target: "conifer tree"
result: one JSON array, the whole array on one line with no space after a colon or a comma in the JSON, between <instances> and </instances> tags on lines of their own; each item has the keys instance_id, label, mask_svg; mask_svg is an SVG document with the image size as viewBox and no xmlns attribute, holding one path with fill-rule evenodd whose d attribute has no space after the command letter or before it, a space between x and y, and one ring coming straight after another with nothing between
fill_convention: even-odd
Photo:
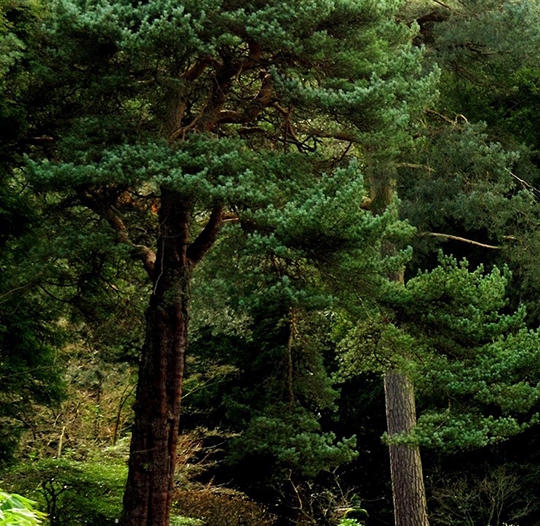
<instances>
[{"instance_id":1,"label":"conifer tree","mask_svg":"<svg viewBox=\"0 0 540 526\"><path fill-rule=\"evenodd\" d=\"M394 21L395 2L305 0L292 1L184 0L115 1L57 0L29 54L31 80L23 102L32 105L39 119L33 131L34 136L49 138L30 156L27 177L35 190L61 204L59 210L90 210L93 220L108 226L107 242L121 246L125 256L140 262L148 277L151 293L146 314L146 336L141 356L127 486L124 499L123 526L163 526L168 523L171 504L189 313L190 288L193 271L220 237L226 239L230 231L246 236L255 247L263 247L269 257L284 255L285 246L297 246L307 258L322 258L332 252L332 243L349 243L339 235L344 221L355 227L353 243L366 239L379 220L360 208L363 200L361 170L378 161L377 151L390 159L408 139L408 116L426 102L433 80L421 72L418 52L410 48L411 29ZM330 206L337 197L349 215L335 217ZM300 200L304 203L296 214L290 213ZM353 152L360 160L351 162Z\"/></svg>"},{"instance_id":2,"label":"conifer tree","mask_svg":"<svg viewBox=\"0 0 540 526\"><path fill-rule=\"evenodd\" d=\"M537 299L539 282L536 263L539 246L537 242L539 164L536 101L539 79L536 56L540 47L540 10L537 2L527 1L522 2L485 0L426 4L418 19L422 27L421 36L427 48L426 59L437 63L441 67L440 100L426 117L418 146L407 164L400 168L402 208L405 217L418 227L420 235L415 243L415 264L434 266L438 248L460 257L466 257L471 263L508 264L512 272L512 282L508 289L515 309L520 301L527 303L529 323L536 324L538 318Z\"/></svg>"}]
</instances>

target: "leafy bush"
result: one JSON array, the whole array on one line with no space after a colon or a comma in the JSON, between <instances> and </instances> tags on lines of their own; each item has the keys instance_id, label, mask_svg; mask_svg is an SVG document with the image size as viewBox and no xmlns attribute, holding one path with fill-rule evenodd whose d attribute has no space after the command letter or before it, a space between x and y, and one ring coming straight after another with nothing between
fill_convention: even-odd
<instances>
[{"instance_id":1,"label":"leafy bush","mask_svg":"<svg viewBox=\"0 0 540 526\"><path fill-rule=\"evenodd\" d=\"M341 519L338 526L360 526L361 522L360 524L356 519L344 518L342 519Z\"/></svg>"},{"instance_id":2,"label":"leafy bush","mask_svg":"<svg viewBox=\"0 0 540 526\"><path fill-rule=\"evenodd\" d=\"M170 526L204 526L204 522L199 519L189 517L177 516L171 516L170 521Z\"/></svg>"}]
</instances>

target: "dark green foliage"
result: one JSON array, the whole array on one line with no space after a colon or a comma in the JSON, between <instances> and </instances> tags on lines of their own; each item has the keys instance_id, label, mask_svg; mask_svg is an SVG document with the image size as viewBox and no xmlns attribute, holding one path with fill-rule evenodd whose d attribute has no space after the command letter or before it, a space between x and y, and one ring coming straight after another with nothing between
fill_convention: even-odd
<instances>
[{"instance_id":1,"label":"dark green foliage","mask_svg":"<svg viewBox=\"0 0 540 526\"><path fill-rule=\"evenodd\" d=\"M457 119L456 124L445 126L439 120L426 130L426 135L418 144L415 159L420 163L413 168L400 168L402 205L403 215L418 228L418 235L413 242L415 250L409 273L414 275L415 268L432 268L436 263L436 251L441 248L459 258L465 257L474 264L508 265L512 272L512 278L508 286L509 300L515 309L521 302L527 306L528 320L534 327L537 323L538 313L536 300L538 279L536 262L538 251L536 227L539 211L536 189L526 181L534 181L537 176L536 169L523 150L505 150L501 145L490 140L486 126L482 124L474 125Z\"/></svg>"},{"instance_id":2,"label":"dark green foliage","mask_svg":"<svg viewBox=\"0 0 540 526\"><path fill-rule=\"evenodd\" d=\"M300 408L292 410L285 405L276 405L263 416L255 417L250 421L249 426L240 438L234 441L232 445L232 452L229 458L230 462L237 462L241 459L250 462L259 457L265 459L276 468L283 470L292 469L301 476L315 477L321 470L330 470L335 467L349 462L356 456L355 447L357 441L353 438L336 443L334 433L321 433L320 426L314 417Z\"/></svg>"},{"instance_id":3,"label":"dark green foliage","mask_svg":"<svg viewBox=\"0 0 540 526\"><path fill-rule=\"evenodd\" d=\"M4 177L5 173L13 163L20 163L24 148L29 146L30 141L29 137L25 137L29 130L30 125L28 115L30 108L21 103L20 98L28 86L27 58L25 53L28 45L33 39L42 14L42 10L39 2L31 0L1 0L0 5L0 177ZM3 212L0 219L3 223ZM2 235L7 232L2 229Z\"/></svg>"},{"instance_id":4,"label":"dark green foliage","mask_svg":"<svg viewBox=\"0 0 540 526\"><path fill-rule=\"evenodd\" d=\"M323 332L315 328L315 320L325 321L315 313L295 317L294 327L283 310L273 311L268 304L265 311L258 312L251 323L245 323L244 330L250 330L249 336L239 337L212 335L207 329L192 343L191 352L201 360L211 360L217 346L221 349L220 362L234 367L224 383L209 386L187 400L187 421L191 421L190 412L213 408L211 413L206 413L206 422L214 420L218 424L243 433L240 437L232 440L228 459L231 464L260 462L271 465L272 478L280 478L290 469L302 475L314 477L322 470L327 470L354 457L354 439L336 443L334 434L322 431L319 421L321 412L327 413L332 410L337 395L324 368L323 357L329 351L316 339L323 336Z\"/></svg>"},{"instance_id":5,"label":"dark green foliage","mask_svg":"<svg viewBox=\"0 0 540 526\"><path fill-rule=\"evenodd\" d=\"M17 301L4 302L0 311L2 318L0 325L0 411L1 430L0 435L0 461L4 462L11 459L17 444L18 437L24 431L27 412L31 411L33 404L51 405L59 401L64 393L56 352L54 348L56 328L50 326L50 322L43 310L38 296L26 295Z\"/></svg>"},{"instance_id":6,"label":"dark green foliage","mask_svg":"<svg viewBox=\"0 0 540 526\"><path fill-rule=\"evenodd\" d=\"M513 143L520 142L538 151L537 115L532 111L536 103L535 89L537 76L535 55L540 44L539 22L540 14L537 3L533 1L514 2L510 1L465 1L454 4L452 9L446 11L445 19L434 25L433 42L430 46L432 59L437 61L443 70L442 85L442 110L451 114L460 113L475 122L484 120L499 139Z\"/></svg>"},{"instance_id":7,"label":"dark green foliage","mask_svg":"<svg viewBox=\"0 0 540 526\"><path fill-rule=\"evenodd\" d=\"M209 272L205 285L197 291L196 304L202 307L195 321L203 324L194 331L190 349L193 359L188 364L188 387L193 372L201 379L201 373L218 360L222 367L230 366L229 374L216 383L210 381L186 400L184 426L196 423L212 424L239 433L224 444L225 464L212 469L220 481L232 477L250 496L274 506L279 515L294 513L295 490L302 493L305 506L322 521L328 502L314 489L313 482L318 476L325 478L340 465L347 464L356 457L355 440L349 427L342 436L335 433L332 414L339 394L333 387L328 371L332 368L333 356L332 343L328 340L329 314L321 309L330 305L331 296L322 286L315 268L291 250L288 257L265 256L252 250L237 256L236 276L232 269L215 268L212 256L203 267L204 273ZM247 267L254 262L260 265L260 270ZM217 255L225 248L217 247Z\"/></svg>"},{"instance_id":8,"label":"dark green foliage","mask_svg":"<svg viewBox=\"0 0 540 526\"><path fill-rule=\"evenodd\" d=\"M34 201L19 184L5 186L0 193L0 209L5 212L4 216L6 229L0 235L0 440L0 463L12 460L20 435L25 430L27 417L32 413L34 404L53 406L64 397L64 389L57 349L64 341L64 331L58 322L64 312L61 304L52 301L38 286L39 279L43 276L42 269L29 256L33 239L29 231L39 223L40 215Z\"/></svg>"},{"instance_id":9,"label":"dark green foliage","mask_svg":"<svg viewBox=\"0 0 540 526\"><path fill-rule=\"evenodd\" d=\"M514 309L523 301L527 306L529 324L538 326L537 293L538 274L535 262L538 257L537 227L538 217L538 138L536 120L536 50L540 42L538 5L534 2L488 1L450 2L446 8L440 6L424 16L431 19L427 58L441 66L440 100L422 123L421 137L407 166L400 169L400 187L404 216L420 229L421 236L415 243L416 255L412 268L434 268L436 251L441 248L459 258L465 257L474 264L509 265L513 276L508 291Z\"/></svg>"}]
</instances>

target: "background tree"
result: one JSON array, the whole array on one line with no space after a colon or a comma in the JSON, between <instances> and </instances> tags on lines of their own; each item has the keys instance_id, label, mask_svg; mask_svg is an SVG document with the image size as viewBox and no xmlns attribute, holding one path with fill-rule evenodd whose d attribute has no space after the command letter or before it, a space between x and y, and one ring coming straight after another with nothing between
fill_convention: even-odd
<instances>
[{"instance_id":1,"label":"background tree","mask_svg":"<svg viewBox=\"0 0 540 526\"><path fill-rule=\"evenodd\" d=\"M64 310L39 290L36 274L37 268L32 262L27 262L28 253L36 242L31 233L42 221L42 209L39 202L26 188L20 168L29 130L28 108L16 102L27 86L24 59L24 50L31 40L40 16L39 3L1 2L0 8L0 94L0 330L0 419L2 423L0 434L0 463L13 460L20 436L27 426L36 404L55 405L62 399L64 393L61 372L57 364L57 348L61 343L63 330L55 323Z\"/></svg>"},{"instance_id":2,"label":"background tree","mask_svg":"<svg viewBox=\"0 0 540 526\"><path fill-rule=\"evenodd\" d=\"M436 254L439 247L460 258L464 256L475 265L483 262L487 267L509 265L512 270L512 278L507 289L510 311L525 303L527 307L527 323L534 329L537 325L537 302L528 300L535 295L537 265L532 263L537 249L536 228L538 210L535 187L538 175L535 158L535 142L527 116L531 108L530 87L535 65L528 53L538 47L538 5L526 2L479 2L410 3L421 28L419 39L426 45L428 59L437 62L441 69L441 99L424 118L421 138L412 156L399 167L399 193L402 198L402 212L419 230L420 236L413 240L414 258L408 274L414 276L417 268L434 268L437 264ZM479 465L484 454L493 463L498 454L502 464L512 458L512 443L521 444L521 439L515 438L506 445L486 448L476 456L480 480L485 469ZM471 465L471 456L456 454L446 461L438 459L450 473L464 456ZM526 348L534 355L534 345Z\"/></svg>"}]
</instances>

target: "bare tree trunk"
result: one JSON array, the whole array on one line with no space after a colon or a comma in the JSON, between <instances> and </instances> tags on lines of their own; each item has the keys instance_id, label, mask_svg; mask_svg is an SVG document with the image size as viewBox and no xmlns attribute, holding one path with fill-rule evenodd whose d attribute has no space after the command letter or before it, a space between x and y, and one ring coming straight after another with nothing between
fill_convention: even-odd
<instances>
[{"instance_id":1,"label":"bare tree trunk","mask_svg":"<svg viewBox=\"0 0 540 526\"><path fill-rule=\"evenodd\" d=\"M135 420L133 428L129 462L129 471L123 506L122 526L168 526L172 500L179 424L185 349L187 340L190 263L187 256L191 203L178 194L164 192L162 196L160 215L160 232L153 284L153 291L146 314L146 335L140 367L135 407Z\"/></svg>"},{"instance_id":2,"label":"bare tree trunk","mask_svg":"<svg viewBox=\"0 0 540 526\"><path fill-rule=\"evenodd\" d=\"M420 451L419 446L390 444L389 449L395 522L395 526L429 526L425 490L424 486ZM416 424L416 412L413 386L405 374L392 370L385 373L384 380L386 413L388 433L390 437L397 434L410 432Z\"/></svg>"}]
</instances>

